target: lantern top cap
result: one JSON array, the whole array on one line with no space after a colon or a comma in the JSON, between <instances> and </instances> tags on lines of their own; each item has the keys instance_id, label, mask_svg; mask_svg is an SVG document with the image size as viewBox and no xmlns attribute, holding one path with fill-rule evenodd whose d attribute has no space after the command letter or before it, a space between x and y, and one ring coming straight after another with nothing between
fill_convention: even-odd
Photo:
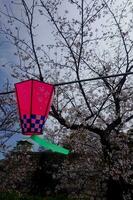
<instances>
[{"instance_id":1,"label":"lantern top cap","mask_svg":"<svg viewBox=\"0 0 133 200\"><path fill-rule=\"evenodd\" d=\"M26 82L31 82L32 81L46 84L54 87L54 85L53 84L42 81L41 81L34 79L28 79L30 80L26 80L16 83L15 84L15 85L20 84Z\"/></svg>"}]
</instances>

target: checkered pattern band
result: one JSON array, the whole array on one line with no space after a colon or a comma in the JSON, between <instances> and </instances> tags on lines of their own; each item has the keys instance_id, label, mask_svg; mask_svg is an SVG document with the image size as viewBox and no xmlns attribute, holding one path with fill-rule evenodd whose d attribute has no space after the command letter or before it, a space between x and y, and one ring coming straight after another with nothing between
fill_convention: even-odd
<instances>
[{"instance_id":1,"label":"checkered pattern band","mask_svg":"<svg viewBox=\"0 0 133 200\"><path fill-rule=\"evenodd\" d=\"M42 132L43 124L44 126L45 117L41 115L37 115L33 114L29 115L28 114L24 114L21 119L21 125L23 134L30 133L28 134L32 133L41 134Z\"/></svg>"}]
</instances>

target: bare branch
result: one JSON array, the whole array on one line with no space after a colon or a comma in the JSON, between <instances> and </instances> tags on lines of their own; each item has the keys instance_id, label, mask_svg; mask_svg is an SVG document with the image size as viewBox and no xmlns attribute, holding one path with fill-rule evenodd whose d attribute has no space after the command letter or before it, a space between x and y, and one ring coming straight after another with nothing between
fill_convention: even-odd
<instances>
[{"instance_id":1,"label":"bare branch","mask_svg":"<svg viewBox=\"0 0 133 200\"><path fill-rule=\"evenodd\" d=\"M43 77L42 74L41 69L38 58L35 48L34 39L32 27L33 25L33 16L35 5L34 4L34 0L33 3L32 12L30 11L25 1L26 0L22 0L23 6L24 6L28 21L29 25L30 35L32 47L35 58L36 63L38 67L40 77L40 81L43 81Z\"/></svg>"}]
</instances>

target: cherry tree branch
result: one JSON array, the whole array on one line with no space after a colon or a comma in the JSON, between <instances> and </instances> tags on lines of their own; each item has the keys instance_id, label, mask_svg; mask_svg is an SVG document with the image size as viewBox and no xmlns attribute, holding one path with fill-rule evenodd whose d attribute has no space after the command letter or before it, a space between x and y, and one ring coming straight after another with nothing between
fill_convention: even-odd
<instances>
[{"instance_id":1,"label":"cherry tree branch","mask_svg":"<svg viewBox=\"0 0 133 200\"><path fill-rule=\"evenodd\" d=\"M35 5L35 0L33 0L32 11L30 11L25 1L26 0L22 0L23 5L25 10L29 25L29 27L31 42L33 51L36 63L39 71L40 81L43 81L43 78L40 65L38 58L37 53L35 49L34 39L32 27L33 27L33 16Z\"/></svg>"}]
</instances>

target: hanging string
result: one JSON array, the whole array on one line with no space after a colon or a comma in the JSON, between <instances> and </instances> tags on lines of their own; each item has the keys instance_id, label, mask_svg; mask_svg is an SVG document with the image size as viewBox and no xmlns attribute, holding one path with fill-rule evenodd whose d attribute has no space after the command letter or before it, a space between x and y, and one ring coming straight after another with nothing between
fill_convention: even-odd
<instances>
[{"instance_id":1,"label":"hanging string","mask_svg":"<svg viewBox=\"0 0 133 200\"><path fill-rule=\"evenodd\" d=\"M67 82L65 82L54 84L54 86L59 86L71 84L82 82L93 81L98 80L102 79L100 80L107 78L117 77L127 75L125 76L133 74L133 72L129 72L125 73L117 74L105 76L101 76L93 78L84 79L78 80Z\"/></svg>"},{"instance_id":2,"label":"hanging string","mask_svg":"<svg viewBox=\"0 0 133 200\"><path fill-rule=\"evenodd\" d=\"M102 76L91 78L78 80L67 82L63 82L55 84L53 85L57 87L58 86L60 86L72 84L82 82L87 82L91 81L100 80L108 78L117 77L123 76L127 75L125 76L132 75L133 73L133 72L128 72L126 73L116 74L104 76ZM12 91L4 92L0 93L0 95L4 95L14 93L15 92L13 89Z\"/></svg>"}]
</instances>

